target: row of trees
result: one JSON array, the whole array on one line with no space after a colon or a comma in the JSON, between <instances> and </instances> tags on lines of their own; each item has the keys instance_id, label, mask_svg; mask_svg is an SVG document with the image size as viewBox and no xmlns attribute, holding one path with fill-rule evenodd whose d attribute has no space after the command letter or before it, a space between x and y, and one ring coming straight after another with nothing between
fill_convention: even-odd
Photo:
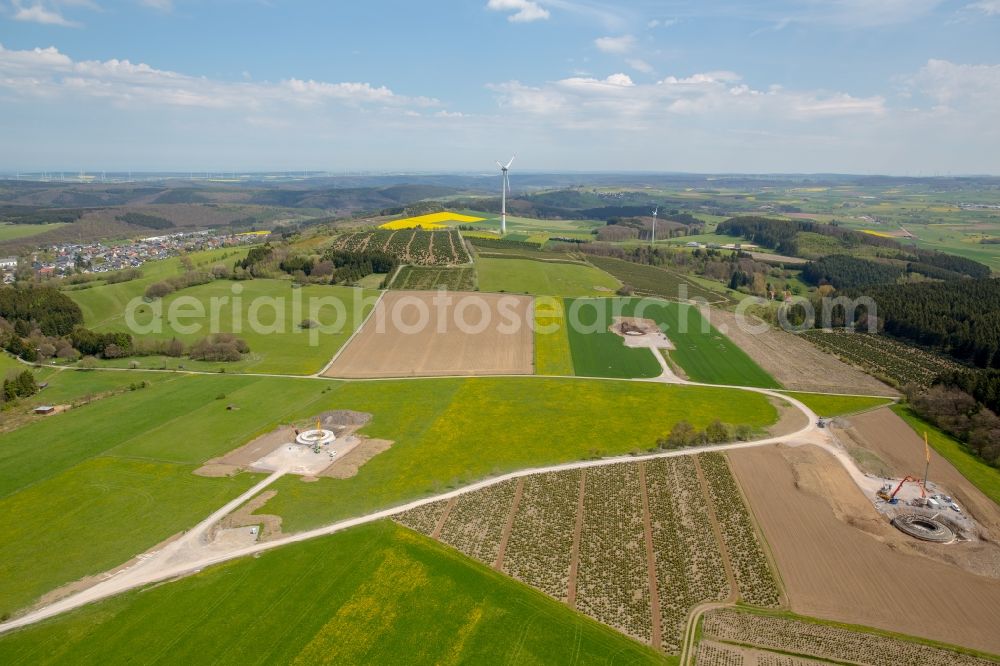
<instances>
[{"instance_id":1,"label":"row of trees","mask_svg":"<svg viewBox=\"0 0 1000 666\"><path fill-rule=\"evenodd\" d=\"M921 393L908 396L913 409L918 415L964 442L970 451L994 467L1000 467L1000 419L994 411L960 388L939 384Z\"/></svg>"},{"instance_id":2,"label":"row of trees","mask_svg":"<svg viewBox=\"0 0 1000 666\"><path fill-rule=\"evenodd\" d=\"M754 437L753 427L746 425L731 426L716 419L703 430L696 429L690 422L683 420L677 422L666 437L657 440L657 447L664 449L673 449L715 443L722 443L735 440L740 441L748 441Z\"/></svg>"},{"instance_id":3,"label":"row of trees","mask_svg":"<svg viewBox=\"0 0 1000 666\"><path fill-rule=\"evenodd\" d=\"M727 285L731 288L762 296L767 294L769 281L780 284L788 275L784 270L755 260L745 252L712 248L689 251L675 248L643 246L627 247L606 243L596 242L578 246L562 243L551 244L552 249L567 252L577 252L597 256L610 257L641 264L675 269L687 273L692 273Z\"/></svg>"},{"instance_id":4,"label":"row of trees","mask_svg":"<svg viewBox=\"0 0 1000 666\"><path fill-rule=\"evenodd\" d=\"M165 280L150 284L146 289L144 294L146 298L151 299L162 298L176 291L193 286L209 283L229 273L224 267L218 267L210 271L200 271L190 270L180 275L170 277Z\"/></svg>"}]
</instances>

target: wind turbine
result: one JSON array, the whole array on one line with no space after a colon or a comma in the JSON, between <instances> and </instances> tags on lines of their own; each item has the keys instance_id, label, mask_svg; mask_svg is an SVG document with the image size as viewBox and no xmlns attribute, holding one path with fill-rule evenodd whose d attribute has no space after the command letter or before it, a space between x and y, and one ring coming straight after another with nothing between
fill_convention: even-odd
<instances>
[{"instance_id":1,"label":"wind turbine","mask_svg":"<svg viewBox=\"0 0 1000 666\"><path fill-rule=\"evenodd\" d=\"M656 246L655 245L655 238L656 224L658 212L658 206L654 209L653 214L652 233L652 245Z\"/></svg>"},{"instance_id":2,"label":"wind turbine","mask_svg":"<svg viewBox=\"0 0 1000 666\"><path fill-rule=\"evenodd\" d=\"M502 199L501 222L501 235L506 234L506 195L510 190L508 171L516 156L516 154L511 157L506 166L497 160L496 165L500 168L502 176Z\"/></svg>"}]
</instances>

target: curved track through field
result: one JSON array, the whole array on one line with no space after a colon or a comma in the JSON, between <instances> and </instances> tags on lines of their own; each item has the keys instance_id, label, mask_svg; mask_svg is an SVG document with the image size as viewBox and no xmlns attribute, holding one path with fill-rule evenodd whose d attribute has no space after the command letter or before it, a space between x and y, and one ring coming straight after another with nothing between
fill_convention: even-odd
<instances>
[{"instance_id":1,"label":"curved track through field","mask_svg":"<svg viewBox=\"0 0 1000 666\"><path fill-rule=\"evenodd\" d=\"M388 518L415 508L443 500L447 500L513 479L539 474L719 451L765 446L778 443L818 445L834 455L855 479L862 475L848 455L834 444L826 430L817 428L817 415L803 403L793 397L774 390L739 386L725 386L686 381L674 375L663 357L654 351L664 371L660 377L652 379L602 379L606 381L639 381L722 388L753 392L784 401L802 413L807 418L807 425L793 433L750 441L710 445L638 455L627 455L524 469L479 481L461 488L310 530L249 546L222 551L209 547L206 538L212 528L225 516L265 489L287 473L287 469L278 470L198 523L178 539L157 550L139 555L135 564L117 571L95 585L18 617L0 625L0 634L21 628L103 599L140 587L189 575L209 566L334 533L367 523ZM685 640L685 650L692 646Z\"/></svg>"}]
</instances>

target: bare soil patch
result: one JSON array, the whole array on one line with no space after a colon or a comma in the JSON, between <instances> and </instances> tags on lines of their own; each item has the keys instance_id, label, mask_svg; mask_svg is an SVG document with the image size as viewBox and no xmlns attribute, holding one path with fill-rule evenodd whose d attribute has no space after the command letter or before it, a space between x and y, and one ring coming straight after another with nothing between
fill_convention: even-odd
<instances>
[{"instance_id":1,"label":"bare soil patch","mask_svg":"<svg viewBox=\"0 0 1000 666\"><path fill-rule=\"evenodd\" d=\"M281 426L276 429L260 436L220 457L209 460L200 468L193 473L204 476L217 476L234 473L239 470L247 468L253 463L269 454L279 447L295 440L295 432L293 426Z\"/></svg>"},{"instance_id":2,"label":"bare soil patch","mask_svg":"<svg viewBox=\"0 0 1000 666\"><path fill-rule=\"evenodd\" d=\"M784 387L791 390L854 394L899 396L897 391L858 369L849 365L793 334L771 327L761 333L753 333L742 330L734 313L713 308L709 313L712 324L718 328L724 326L723 333L742 349L759 365L776 379ZM746 321L755 328L761 321L748 316Z\"/></svg>"},{"instance_id":3,"label":"bare soil patch","mask_svg":"<svg viewBox=\"0 0 1000 666\"><path fill-rule=\"evenodd\" d=\"M918 551L950 562L974 573L1000 579L1000 508L971 483L946 460L932 449L928 477L930 482L938 486L955 499L965 514L974 519L978 525L977 541L959 544L960 548L944 549L910 540L906 545ZM839 421L848 427L834 430L838 437L842 433L862 452L871 452L890 472L893 479L909 475L919 478L924 474L925 452L923 439L898 416L887 407Z\"/></svg>"},{"instance_id":4,"label":"bare soil patch","mask_svg":"<svg viewBox=\"0 0 1000 666\"><path fill-rule=\"evenodd\" d=\"M779 414L779 418L777 422L768 428L769 435L773 437L784 436L795 432L807 426L809 421L805 415L798 409L783 400L771 398L770 402L775 407Z\"/></svg>"},{"instance_id":5,"label":"bare soil patch","mask_svg":"<svg viewBox=\"0 0 1000 666\"><path fill-rule=\"evenodd\" d=\"M532 298L507 294L452 294L453 305L440 308L433 300L439 294L428 292L389 292L381 300L372 315L326 371L323 376L347 378L506 374L532 374L533 368ZM516 322L508 331L505 326L512 320Z\"/></svg>"},{"instance_id":6,"label":"bare soil patch","mask_svg":"<svg viewBox=\"0 0 1000 666\"><path fill-rule=\"evenodd\" d=\"M356 475L359 468L378 454L389 449L394 442L390 440L376 439L363 439L349 452L334 462L320 473L319 476L340 479L350 478Z\"/></svg>"},{"instance_id":7,"label":"bare soil patch","mask_svg":"<svg viewBox=\"0 0 1000 666\"><path fill-rule=\"evenodd\" d=\"M623 338L626 347L651 347L663 349L674 349L674 345L653 320L630 317L615 317L613 324L608 328L611 332Z\"/></svg>"},{"instance_id":8,"label":"bare soil patch","mask_svg":"<svg viewBox=\"0 0 1000 666\"><path fill-rule=\"evenodd\" d=\"M956 566L924 556L905 546L904 536L886 523L856 486L842 466L828 453L815 447L770 446L730 452L732 466L749 499L774 554L792 610L805 615L865 625L993 652L1000 652L1000 632L996 632L995 613L1000 606L1000 580L975 575ZM937 549L959 549L968 544L950 544Z\"/></svg>"},{"instance_id":9,"label":"bare soil patch","mask_svg":"<svg viewBox=\"0 0 1000 666\"><path fill-rule=\"evenodd\" d=\"M222 529L228 529L260 525L261 529L257 541L265 541L276 538L282 535L282 517L275 515L254 513L276 495L278 491L268 490L258 495L224 518L218 526Z\"/></svg>"}]
</instances>

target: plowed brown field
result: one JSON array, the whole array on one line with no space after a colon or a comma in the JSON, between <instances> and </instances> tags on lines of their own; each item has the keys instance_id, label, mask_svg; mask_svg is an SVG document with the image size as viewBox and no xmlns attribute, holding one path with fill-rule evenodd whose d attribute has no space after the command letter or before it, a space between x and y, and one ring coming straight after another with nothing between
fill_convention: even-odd
<instances>
[{"instance_id":1,"label":"plowed brown field","mask_svg":"<svg viewBox=\"0 0 1000 666\"><path fill-rule=\"evenodd\" d=\"M533 304L531 298L506 294L451 293L452 305L443 307L434 302L438 292L388 292L380 301L372 315L323 375L328 377L359 378L459 375L533 374Z\"/></svg>"},{"instance_id":2,"label":"plowed brown field","mask_svg":"<svg viewBox=\"0 0 1000 666\"><path fill-rule=\"evenodd\" d=\"M825 451L814 447L787 448L779 445L730 452L731 463L769 542L782 577L792 610L801 614L891 630L1000 654L1000 634L996 627L996 615L1000 605L1000 581L970 573L950 564L900 550L898 533L880 517L837 461ZM961 548L963 544L951 544L941 548Z\"/></svg>"},{"instance_id":3,"label":"plowed brown field","mask_svg":"<svg viewBox=\"0 0 1000 666\"><path fill-rule=\"evenodd\" d=\"M855 394L898 396L898 392L874 378L813 345L806 340L793 334L770 326L762 333L752 333L741 328L735 313L713 308L710 312L711 322L787 389L792 390ZM760 321L748 315L747 320L750 325L759 325Z\"/></svg>"},{"instance_id":4,"label":"plowed brown field","mask_svg":"<svg viewBox=\"0 0 1000 666\"><path fill-rule=\"evenodd\" d=\"M888 464L896 476L911 475L920 478L924 475L925 453L923 439L896 414L886 407L874 411L850 417L849 422L854 427L847 431L857 443L873 451ZM928 478L932 482L937 482L947 489L964 509L992 534L993 542L1000 541L1000 508L973 485L945 459L932 450Z\"/></svg>"}]
</instances>

